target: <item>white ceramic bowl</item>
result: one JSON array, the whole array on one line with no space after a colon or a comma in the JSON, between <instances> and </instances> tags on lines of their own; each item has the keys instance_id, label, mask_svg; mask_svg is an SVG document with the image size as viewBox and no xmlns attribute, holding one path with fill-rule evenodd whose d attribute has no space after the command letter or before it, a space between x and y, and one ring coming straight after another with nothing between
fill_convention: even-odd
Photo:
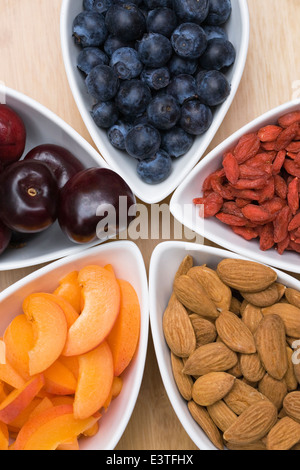
<instances>
[{"instance_id":1,"label":"white ceramic bowl","mask_svg":"<svg viewBox=\"0 0 300 470\"><path fill-rule=\"evenodd\" d=\"M20 93L8 88L1 88L1 102L5 101L7 105L11 106L23 119L27 130L27 140L24 155L30 150L36 146L42 144L50 143L63 146L75 155L87 168L92 167L96 167L107 168L107 165L97 151L84 139L65 122L46 108L35 101ZM73 243L65 236L56 221L54 225L44 232L36 235L21 249L10 248L3 253L0 257L0 271L16 269L40 264L52 261L81 251L89 247L100 243L99 239L93 243L86 245L78 245Z\"/></svg>"},{"instance_id":2,"label":"white ceramic bowl","mask_svg":"<svg viewBox=\"0 0 300 470\"><path fill-rule=\"evenodd\" d=\"M185 256L190 255L194 258L195 265L201 265L205 264L214 269L224 258L243 259L248 259L233 253L211 247L182 242L166 242L159 245L154 251L151 259L150 270L149 290L150 294L150 321L155 350L162 379L167 393L176 414L182 425L191 439L200 450L217 450L202 430L193 419L188 411L187 402L181 397L173 377L171 362L170 351L165 340L162 325L163 314L166 308L172 292L174 278L178 268ZM300 282L287 274L277 271L279 282L289 287L300 290Z\"/></svg>"},{"instance_id":3,"label":"white ceramic bowl","mask_svg":"<svg viewBox=\"0 0 300 470\"><path fill-rule=\"evenodd\" d=\"M232 15L226 27L229 37L236 49L237 55L235 64L229 72L228 77L232 88L231 95L224 104L219 107L215 113L213 124L206 134L197 138L191 150L184 156L174 160L173 171L170 177L165 181L157 185L149 185L141 181L136 172L137 161L126 154L112 147L107 138L106 132L98 128L94 122L90 113L93 101L87 92L84 80L77 68L77 59L80 49L76 46L72 37L72 24L74 19L82 10L82 0L63 0L61 15L61 40L63 56L66 70L72 92L82 117L89 132L101 154L110 166L122 176L139 199L147 203L158 203L170 195L201 158L215 135L232 103L240 83L243 73L247 56L249 39L249 14L246 0L234 0Z\"/></svg>"},{"instance_id":4,"label":"white ceramic bowl","mask_svg":"<svg viewBox=\"0 0 300 470\"><path fill-rule=\"evenodd\" d=\"M296 273L300 273L299 254L291 252L285 252L282 256L274 249L264 252L260 250L259 244L259 240L247 241L237 235L227 226L214 217L210 219L201 219L199 215L199 209L195 205L191 211L184 210L185 206L192 204L193 198L202 196L202 186L205 178L221 167L224 153L233 148L241 137L245 134L253 132L268 124L275 124L280 116L296 110L300 110L300 100L296 100L280 106L272 110L261 116L239 130L223 142L201 161L193 170L190 174L176 190L170 202L170 210L175 218L190 229L219 245L237 253L283 270Z\"/></svg>"},{"instance_id":5,"label":"white ceramic bowl","mask_svg":"<svg viewBox=\"0 0 300 470\"><path fill-rule=\"evenodd\" d=\"M95 247L81 253L55 262L46 267L39 270L11 286L0 294L1 313L0 318L0 333L3 334L6 328L13 318L21 313L22 301L27 295L36 292L53 292L56 288L60 279L73 270L78 270L90 264L97 264L101 265L112 264L118 278L126 280L132 284L136 291L140 301L141 309L141 326L139 346L133 360L122 376L124 381L122 391L118 398L112 402L107 413L101 419L99 432L93 437L80 441L80 450L113 450L123 434L133 412L139 392L144 371L148 340L149 324L148 291L148 282L142 254L134 243L126 241L121 241Z\"/></svg>"}]
</instances>

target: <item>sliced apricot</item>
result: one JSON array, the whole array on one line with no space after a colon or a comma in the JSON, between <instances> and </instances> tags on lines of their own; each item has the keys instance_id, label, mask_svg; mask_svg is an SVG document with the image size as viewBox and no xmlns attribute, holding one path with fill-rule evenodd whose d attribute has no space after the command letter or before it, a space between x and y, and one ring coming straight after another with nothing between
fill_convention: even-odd
<instances>
[{"instance_id":1,"label":"sliced apricot","mask_svg":"<svg viewBox=\"0 0 300 470\"><path fill-rule=\"evenodd\" d=\"M79 357L79 376L78 383L75 395L74 406L74 416L79 419L85 419L101 409L108 397L110 393L113 381L113 357L108 345L105 341L95 349Z\"/></svg>"},{"instance_id":2,"label":"sliced apricot","mask_svg":"<svg viewBox=\"0 0 300 470\"><path fill-rule=\"evenodd\" d=\"M79 284L82 286L82 297L84 301L84 306L81 314L69 330L66 345L62 355L70 356L81 355L95 348L104 341L110 332L118 316L120 307L120 289L114 275L107 270L99 266L88 266L80 271L78 277Z\"/></svg>"},{"instance_id":3,"label":"sliced apricot","mask_svg":"<svg viewBox=\"0 0 300 470\"><path fill-rule=\"evenodd\" d=\"M62 405L46 410L28 421L19 432L14 447L15 450L56 450L59 444L72 441L85 431L95 424L99 418L93 417L83 420L74 419L73 411L73 407L69 405Z\"/></svg>"},{"instance_id":4,"label":"sliced apricot","mask_svg":"<svg viewBox=\"0 0 300 470\"><path fill-rule=\"evenodd\" d=\"M85 437L91 437L95 436L98 432L99 430L99 422L96 422L92 427L88 429L83 433Z\"/></svg>"},{"instance_id":5,"label":"sliced apricot","mask_svg":"<svg viewBox=\"0 0 300 470\"><path fill-rule=\"evenodd\" d=\"M0 451L4 451L8 450L9 446L9 433L7 425L4 423L0 422Z\"/></svg>"},{"instance_id":6,"label":"sliced apricot","mask_svg":"<svg viewBox=\"0 0 300 470\"><path fill-rule=\"evenodd\" d=\"M9 427L17 432L19 431L29 418L35 409L40 405L43 400L43 399L35 397L29 404L17 417L17 418L10 422Z\"/></svg>"},{"instance_id":7,"label":"sliced apricot","mask_svg":"<svg viewBox=\"0 0 300 470\"><path fill-rule=\"evenodd\" d=\"M59 305L63 311L65 315L67 321L67 325L69 329L75 322L79 316L79 315L75 309L67 300L62 297L58 295L53 294L43 293L44 294L39 294Z\"/></svg>"},{"instance_id":8,"label":"sliced apricot","mask_svg":"<svg viewBox=\"0 0 300 470\"><path fill-rule=\"evenodd\" d=\"M26 382L22 376L13 368L11 364L7 361L4 365L0 364L0 381L4 382L14 388L19 389L17 388L22 388Z\"/></svg>"},{"instance_id":9,"label":"sliced apricot","mask_svg":"<svg viewBox=\"0 0 300 470\"><path fill-rule=\"evenodd\" d=\"M68 356L70 357L64 356L60 356L59 361L64 365L71 371L74 376L76 380L78 380L79 372L79 364L78 357L76 356Z\"/></svg>"},{"instance_id":10,"label":"sliced apricot","mask_svg":"<svg viewBox=\"0 0 300 470\"><path fill-rule=\"evenodd\" d=\"M58 359L52 366L43 373L45 378L45 392L55 395L72 395L75 393L77 385L77 381L70 369L69 369Z\"/></svg>"},{"instance_id":11,"label":"sliced apricot","mask_svg":"<svg viewBox=\"0 0 300 470\"><path fill-rule=\"evenodd\" d=\"M45 381L42 375L38 375L25 384L22 388L12 391L7 397L0 405L0 421L4 422L5 424L9 424L17 418L20 414L31 402L37 395L44 385Z\"/></svg>"},{"instance_id":12,"label":"sliced apricot","mask_svg":"<svg viewBox=\"0 0 300 470\"><path fill-rule=\"evenodd\" d=\"M68 396L55 396L51 398L51 403L52 401L53 406L68 405L73 406L74 402L74 397Z\"/></svg>"},{"instance_id":13,"label":"sliced apricot","mask_svg":"<svg viewBox=\"0 0 300 470\"><path fill-rule=\"evenodd\" d=\"M56 450L65 451L80 451L78 439L76 437L75 439L62 443L58 446Z\"/></svg>"},{"instance_id":14,"label":"sliced apricot","mask_svg":"<svg viewBox=\"0 0 300 470\"><path fill-rule=\"evenodd\" d=\"M119 376L127 367L131 361L135 353L139 340L141 315L139 299L135 290L129 282L122 280L118 280L121 294L121 301L120 312L114 326L107 339L107 340L112 352L114 360L114 372L115 376Z\"/></svg>"},{"instance_id":15,"label":"sliced apricot","mask_svg":"<svg viewBox=\"0 0 300 470\"><path fill-rule=\"evenodd\" d=\"M6 365L6 347L4 342L1 338L0 343L0 364L4 365L5 363Z\"/></svg>"},{"instance_id":16,"label":"sliced apricot","mask_svg":"<svg viewBox=\"0 0 300 470\"><path fill-rule=\"evenodd\" d=\"M26 316L23 314L14 318L4 333L4 340L6 347L6 356L8 360L23 377L27 380L29 380L29 351L34 347L34 336L32 324L27 320Z\"/></svg>"},{"instance_id":17,"label":"sliced apricot","mask_svg":"<svg viewBox=\"0 0 300 470\"><path fill-rule=\"evenodd\" d=\"M67 335L67 321L64 313L61 307L52 301L39 294L33 294L26 298L23 304L23 310L28 320L32 323L34 335L34 346L29 352L29 372L31 376L42 372L49 368L60 356L65 346Z\"/></svg>"},{"instance_id":18,"label":"sliced apricot","mask_svg":"<svg viewBox=\"0 0 300 470\"><path fill-rule=\"evenodd\" d=\"M105 410L106 411L114 398L118 397L121 392L123 385L123 381L121 377L114 377L114 378L111 390L109 395L106 401L103 406Z\"/></svg>"},{"instance_id":19,"label":"sliced apricot","mask_svg":"<svg viewBox=\"0 0 300 470\"><path fill-rule=\"evenodd\" d=\"M28 419L34 418L34 417L47 410L53 407L53 405L50 399L46 397L45 398L40 401L40 402L30 414Z\"/></svg>"},{"instance_id":20,"label":"sliced apricot","mask_svg":"<svg viewBox=\"0 0 300 470\"><path fill-rule=\"evenodd\" d=\"M54 294L62 297L71 304L79 315L81 311L81 293L82 289L78 282L78 271L73 271L63 278L60 282L60 286L55 290Z\"/></svg>"},{"instance_id":21,"label":"sliced apricot","mask_svg":"<svg viewBox=\"0 0 300 470\"><path fill-rule=\"evenodd\" d=\"M6 398L7 394L5 388L5 386L3 382L0 382L0 403Z\"/></svg>"}]
</instances>

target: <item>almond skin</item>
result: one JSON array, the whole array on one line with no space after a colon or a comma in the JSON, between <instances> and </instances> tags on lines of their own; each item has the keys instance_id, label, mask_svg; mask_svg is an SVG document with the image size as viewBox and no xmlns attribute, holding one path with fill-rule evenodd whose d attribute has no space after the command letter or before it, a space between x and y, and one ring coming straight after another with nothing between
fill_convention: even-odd
<instances>
[{"instance_id":1,"label":"almond skin","mask_svg":"<svg viewBox=\"0 0 300 470\"><path fill-rule=\"evenodd\" d=\"M243 354L240 357L240 365L242 373L243 376L250 382L258 382L263 378L265 374L265 370L263 366L257 353L249 355Z\"/></svg>"},{"instance_id":2,"label":"almond skin","mask_svg":"<svg viewBox=\"0 0 300 470\"><path fill-rule=\"evenodd\" d=\"M192 395L193 400L198 404L202 406L210 406L219 401L227 395L230 391L234 385L235 379L232 375L221 372L213 372L203 376L196 380L193 386Z\"/></svg>"},{"instance_id":3,"label":"almond skin","mask_svg":"<svg viewBox=\"0 0 300 470\"><path fill-rule=\"evenodd\" d=\"M272 315L276 315L280 316L284 323L286 331L287 336L295 337L296 338L300 338L300 309L294 306L289 304L277 303L270 307L262 309L263 316Z\"/></svg>"},{"instance_id":4,"label":"almond skin","mask_svg":"<svg viewBox=\"0 0 300 470\"><path fill-rule=\"evenodd\" d=\"M300 309L300 292L296 290L291 288L287 288L285 292L285 296L288 302L296 307Z\"/></svg>"},{"instance_id":5,"label":"almond skin","mask_svg":"<svg viewBox=\"0 0 300 470\"><path fill-rule=\"evenodd\" d=\"M220 311L229 310L231 304L232 294L231 289L222 282L215 271L205 266L199 267L194 267L188 271L188 276L200 283L203 288L209 297Z\"/></svg>"},{"instance_id":6,"label":"almond skin","mask_svg":"<svg viewBox=\"0 0 300 470\"><path fill-rule=\"evenodd\" d=\"M217 336L217 332L214 324L210 321L203 318L196 314L189 315L195 332L197 347L214 342Z\"/></svg>"},{"instance_id":7,"label":"almond skin","mask_svg":"<svg viewBox=\"0 0 300 470\"><path fill-rule=\"evenodd\" d=\"M269 401L266 397L259 392L259 391L245 383L241 380L237 379L234 384L232 390L225 396L224 400L228 407L237 415L241 415L245 411L252 405L258 402L263 401Z\"/></svg>"},{"instance_id":8,"label":"almond skin","mask_svg":"<svg viewBox=\"0 0 300 470\"><path fill-rule=\"evenodd\" d=\"M187 255L183 260L179 267L175 276L175 279L183 275L186 275L188 272L193 266L194 262L192 256L188 255Z\"/></svg>"},{"instance_id":9,"label":"almond skin","mask_svg":"<svg viewBox=\"0 0 300 470\"><path fill-rule=\"evenodd\" d=\"M220 432L211 418L209 414L205 408L198 405L193 401L188 402L188 408L193 418L202 429L215 446L220 450L224 450L224 445L222 437Z\"/></svg>"},{"instance_id":10,"label":"almond skin","mask_svg":"<svg viewBox=\"0 0 300 470\"><path fill-rule=\"evenodd\" d=\"M171 352L171 361L172 369L175 381L179 391L183 398L187 401L191 400L192 396L193 381L191 377L183 373L184 364L182 359L176 356Z\"/></svg>"},{"instance_id":11,"label":"almond skin","mask_svg":"<svg viewBox=\"0 0 300 470\"><path fill-rule=\"evenodd\" d=\"M278 381L273 378L267 374L266 374L259 384L258 390L270 400L276 407L278 411L282 408L283 402L288 392L287 387L285 380Z\"/></svg>"},{"instance_id":12,"label":"almond skin","mask_svg":"<svg viewBox=\"0 0 300 470\"><path fill-rule=\"evenodd\" d=\"M277 302L279 301L279 291L276 282L269 287L265 290L257 293L251 293L241 292L241 294L245 300L246 300L251 304L258 307L267 307L271 306Z\"/></svg>"},{"instance_id":13,"label":"almond skin","mask_svg":"<svg viewBox=\"0 0 300 470\"><path fill-rule=\"evenodd\" d=\"M286 374L284 378L285 382L286 382L288 391L291 392L297 390L298 386L298 382L295 374L293 360L293 356L294 352L291 348L287 346L288 367L287 373Z\"/></svg>"},{"instance_id":14,"label":"almond skin","mask_svg":"<svg viewBox=\"0 0 300 470\"><path fill-rule=\"evenodd\" d=\"M253 306L252 304L248 303L245 307L242 314L242 319L250 331L254 334L263 318L263 315L261 311L261 308Z\"/></svg>"},{"instance_id":15,"label":"almond skin","mask_svg":"<svg viewBox=\"0 0 300 470\"><path fill-rule=\"evenodd\" d=\"M279 451L290 450L294 446L300 442L300 424L288 417L284 417L275 425L269 433L267 439L267 449L271 451Z\"/></svg>"},{"instance_id":16,"label":"almond skin","mask_svg":"<svg viewBox=\"0 0 300 470\"><path fill-rule=\"evenodd\" d=\"M225 259L217 266L217 273L221 280L227 285L232 288L242 292L249 293L261 292L271 286L277 279L277 273L272 269L266 266L250 261L234 259Z\"/></svg>"},{"instance_id":17,"label":"almond skin","mask_svg":"<svg viewBox=\"0 0 300 470\"><path fill-rule=\"evenodd\" d=\"M274 379L279 380L283 379L288 369L288 363L286 347L286 337L284 324L280 317L276 315L267 315L260 323L256 332L255 337L256 344L260 359L265 369Z\"/></svg>"},{"instance_id":18,"label":"almond skin","mask_svg":"<svg viewBox=\"0 0 300 470\"><path fill-rule=\"evenodd\" d=\"M236 352L246 354L251 354L256 352L256 347L254 338L251 332L247 327L243 321L231 312L227 311L226 312L222 312L216 322L217 331L220 337L225 344L231 349Z\"/></svg>"},{"instance_id":19,"label":"almond skin","mask_svg":"<svg viewBox=\"0 0 300 470\"><path fill-rule=\"evenodd\" d=\"M205 375L211 372L224 372L230 369L236 365L238 361L237 355L221 342L204 345L200 347L190 355L185 364L184 373L194 376L200 376Z\"/></svg>"},{"instance_id":20,"label":"almond skin","mask_svg":"<svg viewBox=\"0 0 300 470\"><path fill-rule=\"evenodd\" d=\"M207 407L210 416L218 428L224 433L229 427L235 423L238 417L225 403L225 402L221 400L212 405Z\"/></svg>"},{"instance_id":21,"label":"almond skin","mask_svg":"<svg viewBox=\"0 0 300 470\"><path fill-rule=\"evenodd\" d=\"M215 319L220 315L214 303L208 296L202 286L196 281L190 277L186 275L182 275L175 280L174 285L174 292L180 302L188 309L195 313L204 317Z\"/></svg>"},{"instance_id":22,"label":"almond skin","mask_svg":"<svg viewBox=\"0 0 300 470\"><path fill-rule=\"evenodd\" d=\"M231 443L245 445L253 443L260 440L270 431L277 421L277 410L271 402L263 401L250 406L245 412L240 415L238 419L224 434L224 440Z\"/></svg>"},{"instance_id":23,"label":"almond skin","mask_svg":"<svg viewBox=\"0 0 300 470\"><path fill-rule=\"evenodd\" d=\"M287 395L284 400L283 405L285 411L288 416L293 419L299 423L300 423L300 391L296 391Z\"/></svg>"}]
</instances>

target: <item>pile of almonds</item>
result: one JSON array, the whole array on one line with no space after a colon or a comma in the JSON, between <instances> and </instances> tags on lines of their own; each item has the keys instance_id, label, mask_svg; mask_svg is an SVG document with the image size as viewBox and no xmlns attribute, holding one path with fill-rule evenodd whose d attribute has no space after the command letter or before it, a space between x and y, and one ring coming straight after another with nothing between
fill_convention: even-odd
<instances>
[{"instance_id":1,"label":"pile of almonds","mask_svg":"<svg viewBox=\"0 0 300 470\"><path fill-rule=\"evenodd\" d=\"M188 403L188 408L192 416L217 448L223 450L225 445L229 450L300 450L300 348L300 298L300 293L277 282L277 273L271 268L254 262L235 259L224 259L215 270L205 266L195 266L192 256L187 256L181 264L175 277L172 295L163 317L163 328L166 341L171 351L171 361L175 381L182 396Z\"/></svg>"}]
</instances>

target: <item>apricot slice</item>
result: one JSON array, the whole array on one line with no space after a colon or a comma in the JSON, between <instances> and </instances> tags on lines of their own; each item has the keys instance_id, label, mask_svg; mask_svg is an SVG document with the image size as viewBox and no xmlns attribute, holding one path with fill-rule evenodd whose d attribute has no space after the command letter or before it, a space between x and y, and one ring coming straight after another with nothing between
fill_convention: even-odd
<instances>
[{"instance_id":1,"label":"apricot slice","mask_svg":"<svg viewBox=\"0 0 300 470\"><path fill-rule=\"evenodd\" d=\"M122 390L123 384L123 380L119 377L114 377L112 387L109 395L104 405L103 406L105 410L106 411L114 398L118 397Z\"/></svg>"},{"instance_id":2,"label":"apricot slice","mask_svg":"<svg viewBox=\"0 0 300 470\"><path fill-rule=\"evenodd\" d=\"M0 340L0 364L4 365L5 363L6 365L6 348L5 344L3 340Z\"/></svg>"},{"instance_id":3,"label":"apricot slice","mask_svg":"<svg viewBox=\"0 0 300 470\"><path fill-rule=\"evenodd\" d=\"M2 381L16 389L21 388L23 387L26 382L22 376L13 368L11 364L7 361L4 365L0 364L0 381Z\"/></svg>"},{"instance_id":4,"label":"apricot slice","mask_svg":"<svg viewBox=\"0 0 300 470\"><path fill-rule=\"evenodd\" d=\"M82 286L82 294L84 305L81 315L79 317L69 330L66 345L62 355L70 356L81 355L95 348L102 343L110 332L118 316L120 307L120 289L114 275L107 270L99 266L88 266L80 271L78 277L79 284Z\"/></svg>"},{"instance_id":5,"label":"apricot slice","mask_svg":"<svg viewBox=\"0 0 300 470\"><path fill-rule=\"evenodd\" d=\"M65 451L79 451L79 443L77 438L74 439L66 442L59 445L56 450Z\"/></svg>"},{"instance_id":6,"label":"apricot slice","mask_svg":"<svg viewBox=\"0 0 300 470\"><path fill-rule=\"evenodd\" d=\"M51 403L52 401L53 406L68 405L73 406L74 404L74 397L68 396L55 396L51 398Z\"/></svg>"},{"instance_id":7,"label":"apricot slice","mask_svg":"<svg viewBox=\"0 0 300 470\"><path fill-rule=\"evenodd\" d=\"M76 380L78 380L79 372L79 364L78 357L76 356L68 356L70 357L64 356L60 356L59 361L71 371L74 376Z\"/></svg>"},{"instance_id":8,"label":"apricot slice","mask_svg":"<svg viewBox=\"0 0 300 470\"><path fill-rule=\"evenodd\" d=\"M4 423L0 422L0 451L4 451L8 450L9 444L9 433L7 425Z\"/></svg>"},{"instance_id":9,"label":"apricot slice","mask_svg":"<svg viewBox=\"0 0 300 470\"><path fill-rule=\"evenodd\" d=\"M74 406L74 416L78 419L85 419L100 410L106 401L110 393L113 381L113 357L108 345L105 341L95 349L79 357L79 376L78 383L75 395Z\"/></svg>"},{"instance_id":10,"label":"apricot slice","mask_svg":"<svg viewBox=\"0 0 300 470\"><path fill-rule=\"evenodd\" d=\"M43 412L31 419L23 426L18 435L14 446L14 450L56 450L58 446L62 443L73 441L78 436L94 425L97 421L99 417L93 417L83 420L74 419L73 411L73 407L69 405L61 405L47 410Z\"/></svg>"},{"instance_id":11,"label":"apricot slice","mask_svg":"<svg viewBox=\"0 0 300 470\"><path fill-rule=\"evenodd\" d=\"M60 306L64 313L67 321L67 325L69 329L75 322L79 316L79 315L72 305L66 300L58 295L43 293L44 294L39 294L45 297L47 299L52 301Z\"/></svg>"},{"instance_id":12,"label":"apricot slice","mask_svg":"<svg viewBox=\"0 0 300 470\"><path fill-rule=\"evenodd\" d=\"M34 347L34 335L32 325L27 319L25 315L23 314L14 318L4 333L4 340L6 347L6 356L8 360L19 373L28 381L30 377L29 372L29 351Z\"/></svg>"},{"instance_id":13,"label":"apricot slice","mask_svg":"<svg viewBox=\"0 0 300 470\"><path fill-rule=\"evenodd\" d=\"M77 382L72 372L58 359L52 366L43 373L45 378L45 392L55 395L72 395L76 392Z\"/></svg>"},{"instance_id":14,"label":"apricot slice","mask_svg":"<svg viewBox=\"0 0 300 470\"><path fill-rule=\"evenodd\" d=\"M78 271L73 271L63 278L60 282L60 286L55 290L54 294L62 297L71 304L79 315L81 311L81 295L82 289L78 282Z\"/></svg>"},{"instance_id":15,"label":"apricot slice","mask_svg":"<svg viewBox=\"0 0 300 470\"><path fill-rule=\"evenodd\" d=\"M34 409L29 416L28 420L29 419L33 418L43 412L51 408L53 408L53 405L50 399L46 397L45 398L40 401L40 402Z\"/></svg>"},{"instance_id":16,"label":"apricot slice","mask_svg":"<svg viewBox=\"0 0 300 470\"><path fill-rule=\"evenodd\" d=\"M127 367L131 361L135 353L139 341L141 314L139 300L136 292L132 285L128 282L123 280L118 280L121 294L121 301L120 312L114 326L107 339L107 341L112 351L114 362L114 372L115 376L119 376Z\"/></svg>"},{"instance_id":17,"label":"apricot slice","mask_svg":"<svg viewBox=\"0 0 300 470\"><path fill-rule=\"evenodd\" d=\"M19 415L31 402L36 396L44 385L45 381L43 375L38 375L25 384L22 388L12 391L7 397L0 405L0 421L4 422L5 424L9 424L16 419Z\"/></svg>"},{"instance_id":18,"label":"apricot slice","mask_svg":"<svg viewBox=\"0 0 300 470\"><path fill-rule=\"evenodd\" d=\"M29 404L17 417L18 418L14 419L9 425L11 429L12 427L17 432L21 429L23 425L27 422L29 418L36 408L42 403L43 399L35 397Z\"/></svg>"},{"instance_id":19,"label":"apricot slice","mask_svg":"<svg viewBox=\"0 0 300 470\"><path fill-rule=\"evenodd\" d=\"M31 376L41 373L50 367L60 356L65 346L67 335L67 321L64 313L59 305L39 294L33 294L26 298L23 304L23 310L28 320L32 323L35 342L33 347L29 352L29 372Z\"/></svg>"},{"instance_id":20,"label":"apricot slice","mask_svg":"<svg viewBox=\"0 0 300 470\"><path fill-rule=\"evenodd\" d=\"M7 395L5 390L5 386L3 382L0 382L0 404L5 399Z\"/></svg>"},{"instance_id":21,"label":"apricot slice","mask_svg":"<svg viewBox=\"0 0 300 470\"><path fill-rule=\"evenodd\" d=\"M99 429L99 424L97 421L92 427L88 429L83 433L85 437L92 437L96 435L98 433Z\"/></svg>"}]
</instances>

